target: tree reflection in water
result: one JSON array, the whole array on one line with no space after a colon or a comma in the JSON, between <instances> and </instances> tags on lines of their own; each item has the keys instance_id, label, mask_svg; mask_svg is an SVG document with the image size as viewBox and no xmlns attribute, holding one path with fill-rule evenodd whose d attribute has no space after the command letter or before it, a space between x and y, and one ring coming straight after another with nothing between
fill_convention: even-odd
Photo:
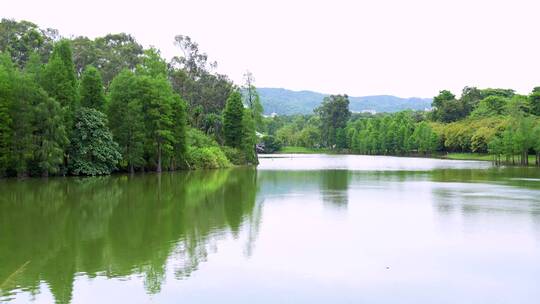
<instances>
[{"instance_id":1,"label":"tree reflection in water","mask_svg":"<svg viewBox=\"0 0 540 304\"><path fill-rule=\"evenodd\" d=\"M2 296L7 300L16 289L35 294L40 293L40 283L45 281L58 304L71 302L75 277L82 274L91 277L104 276L108 278L142 275L148 293L158 293L165 278L167 262L172 260L176 279L186 278L204 261L216 246L216 241L230 233L234 236L244 229L248 231L248 242L245 246L248 256L253 249L261 216L261 204L256 204L257 186L257 172L253 169L244 168L240 169L138 175L130 176L125 175L89 178L56 178L47 180L31 179L23 181L11 180L0 181L0 283L15 273L3 287ZM24 271L16 271L27 262Z\"/></svg>"}]
</instances>

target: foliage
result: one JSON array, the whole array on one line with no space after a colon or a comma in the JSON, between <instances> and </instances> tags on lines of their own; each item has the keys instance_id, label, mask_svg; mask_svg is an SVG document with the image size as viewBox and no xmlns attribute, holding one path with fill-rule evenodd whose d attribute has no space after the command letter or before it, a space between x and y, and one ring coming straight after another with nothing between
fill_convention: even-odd
<instances>
[{"instance_id":1,"label":"foliage","mask_svg":"<svg viewBox=\"0 0 540 304\"><path fill-rule=\"evenodd\" d=\"M91 40L85 37L61 39L56 30L41 30L34 23L2 19L0 25L0 59L0 176L55 175L69 174L80 175L94 175L107 174L116 169L134 171L186 169L190 167L189 158L195 163L195 167L225 167L231 164L220 147L228 134L235 148L226 149L237 164L257 163L255 129L264 127L261 117L262 110L257 98L253 99L249 110L243 108L241 93L234 89L234 84L224 75L213 73L215 63L208 63L206 54L199 52L198 45L186 36L178 36L176 41L185 56L176 56L169 65L156 48L143 49L132 36L125 34L111 34ZM224 111L227 98L233 100L232 112Z\"/></svg>"},{"instance_id":2,"label":"foliage","mask_svg":"<svg viewBox=\"0 0 540 304\"><path fill-rule=\"evenodd\" d=\"M325 98L320 107L315 110L315 113L320 116L321 124L321 133L322 145L326 147L333 147L336 145L337 141L338 130L343 128L346 126L347 122L351 115L349 108L349 101L347 95L332 95Z\"/></svg>"},{"instance_id":3,"label":"foliage","mask_svg":"<svg viewBox=\"0 0 540 304\"><path fill-rule=\"evenodd\" d=\"M103 85L100 73L95 67L91 66L87 66L83 73L81 77L80 90L81 105L85 107L91 108L95 109L99 111L104 111L105 102L105 98L103 89Z\"/></svg>"},{"instance_id":4,"label":"foliage","mask_svg":"<svg viewBox=\"0 0 540 304\"><path fill-rule=\"evenodd\" d=\"M273 136L271 135L265 135L267 136L263 136L261 140L263 145L264 153L274 153L280 150L282 146L281 142Z\"/></svg>"},{"instance_id":5,"label":"foliage","mask_svg":"<svg viewBox=\"0 0 540 304\"><path fill-rule=\"evenodd\" d=\"M234 148L226 146L221 147L221 148L223 152L231 163L235 165L244 165L247 163L246 156L244 152L244 151Z\"/></svg>"},{"instance_id":6,"label":"foliage","mask_svg":"<svg viewBox=\"0 0 540 304\"><path fill-rule=\"evenodd\" d=\"M255 131L255 123L251 109L244 109L244 114L242 118L242 141L241 146L242 150L245 155L245 158L248 164L258 164L258 160L257 156L256 147L257 139Z\"/></svg>"},{"instance_id":7,"label":"foliage","mask_svg":"<svg viewBox=\"0 0 540 304\"><path fill-rule=\"evenodd\" d=\"M535 87L532 92L529 96L529 105L531 113L532 114L538 116L540 116L540 87Z\"/></svg>"},{"instance_id":8,"label":"foliage","mask_svg":"<svg viewBox=\"0 0 540 304\"><path fill-rule=\"evenodd\" d=\"M133 73L126 70L120 73L112 82L110 86L109 97L110 103L107 110L109 125L114 138L119 145L122 156L119 168L128 169L131 173L138 169L144 168L145 163L144 156L144 144L145 132L142 102L139 93L140 88L136 77Z\"/></svg>"},{"instance_id":9,"label":"foliage","mask_svg":"<svg viewBox=\"0 0 540 304\"><path fill-rule=\"evenodd\" d=\"M219 147L190 147L187 152L188 156L187 158L191 169L214 169L230 167L231 163L223 152Z\"/></svg>"},{"instance_id":10,"label":"foliage","mask_svg":"<svg viewBox=\"0 0 540 304\"><path fill-rule=\"evenodd\" d=\"M24 67L32 54L38 54L41 60L47 60L54 43L59 33L53 29L41 29L34 23L27 21L22 21L18 22L14 20L6 19L2 19L0 22L0 51L10 55L13 62L20 68Z\"/></svg>"},{"instance_id":11,"label":"foliage","mask_svg":"<svg viewBox=\"0 0 540 304\"><path fill-rule=\"evenodd\" d=\"M82 107L76 112L74 123L75 127L71 138L70 155L71 155L69 167L71 173L75 175L100 175L109 174L115 169L117 164L121 159L121 154L118 152L119 148L107 126L107 119L104 114L94 109Z\"/></svg>"},{"instance_id":12,"label":"foliage","mask_svg":"<svg viewBox=\"0 0 540 304\"><path fill-rule=\"evenodd\" d=\"M235 148L242 148L242 140L244 129L243 125L244 107L242 103L242 98L240 92L235 91L230 94L227 100L225 108L223 115L224 133L225 145Z\"/></svg>"}]
</instances>

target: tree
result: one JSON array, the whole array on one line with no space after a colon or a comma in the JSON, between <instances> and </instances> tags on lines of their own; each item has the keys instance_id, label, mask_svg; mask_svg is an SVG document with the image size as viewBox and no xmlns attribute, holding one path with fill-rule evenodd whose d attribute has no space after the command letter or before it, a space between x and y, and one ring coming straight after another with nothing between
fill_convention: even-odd
<instances>
[{"instance_id":1,"label":"tree","mask_svg":"<svg viewBox=\"0 0 540 304\"><path fill-rule=\"evenodd\" d=\"M10 152L12 129L11 131L12 120L10 114L10 106L13 98L12 93L12 79L10 75L12 73L6 67L0 64L0 177L4 176L8 168ZM1 52L0 56L5 56Z\"/></svg>"},{"instance_id":2,"label":"tree","mask_svg":"<svg viewBox=\"0 0 540 304\"><path fill-rule=\"evenodd\" d=\"M45 92L39 88L37 102L34 106L34 122L33 124L35 129L34 134L34 160L41 175L46 177L50 174L55 174L59 172L63 161L64 149L68 143L67 133L63 121L62 109L57 101L47 96Z\"/></svg>"},{"instance_id":3,"label":"tree","mask_svg":"<svg viewBox=\"0 0 540 304\"><path fill-rule=\"evenodd\" d=\"M529 96L529 104L531 112L531 114L538 116L540 116L540 87L535 87L532 92Z\"/></svg>"},{"instance_id":4,"label":"tree","mask_svg":"<svg viewBox=\"0 0 540 304\"><path fill-rule=\"evenodd\" d=\"M4 127L9 133L3 136L3 141L7 140L10 146L7 152L8 166L7 170L9 175L15 175L21 177L26 176L30 174L30 165L33 155L33 111L33 103L35 99L38 88L30 79L22 74L11 65L11 61L8 57L8 62L3 63L3 68L0 64L0 69L4 69L4 79L7 75L7 91L4 96L5 100L4 104L7 105L8 115L3 120L10 123L8 127Z\"/></svg>"},{"instance_id":5,"label":"tree","mask_svg":"<svg viewBox=\"0 0 540 304\"><path fill-rule=\"evenodd\" d=\"M505 112L507 103L510 102L508 98L495 95L491 95L481 100L477 107L471 114L472 117L485 117L490 116L501 115Z\"/></svg>"},{"instance_id":6,"label":"tree","mask_svg":"<svg viewBox=\"0 0 540 304\"><path fill-rule=\"evenodd\" d=\"M255 130L255 124L251 110L246 108L244 111L242 119L242 136L241 140L242 150L248 163L251 164L258 164L258 159L256 149L257 138Z\"/></svg>"},{"instance_id":7,"label":"tree","mask_svg":"<svg viewBox=\"0 0 540 304\"><path fill-rule=\"evenodd\" d=\"M471 96L477 92L471 91L466 87L464 90L464 100L457 100L454 94L447 90L443 90L435 97L433 99L432 105L434 109L432 113L435 120L443 122L453 122L465 117L472 108L476 101L472 100L467 100L475 97Z\"/></svg>"},{"instance_id":8,"label":"tree","mask_svg":"<svg viewBox=\"0 0 540 304\"><path fill-rule=\"evenodd\" d=\"M136 40L133 36L125 33L121 33L117 34L109 34L103 37L99 37L94 40L95 47L98 55L94 62L82 62L77 64L78 68L84 64L92 64L101 72L104 84L108 86L114 77L119 74L123 69L132 70L140 63L143 52L143 48Z\"/></svg>"},{"instance_id":9,"label":"tree","mask_svg":"<svg viewBox=\"0 0 540 304\"><path fill-rule=\"evenodd\" d=\"M534 145L534 149L536 153L536 165L539 166L540 166L540 124L537 124L537 125L533 131L533 135L532 135L535 140Z\"/></svg>"},{"instance_id":10,"label":"tree","mask_svg":"<svg viewBox=\"0 0 540 304\"><path fill-rule=\"evenodd\" d=\"M280 150L281 148L281 142L271 135L267 135L262 137L262 141L264 152L265 153L270 153L270 154Z\"/></svg>"},{"instance_id":11,"label":"tree","mask_svg":"<svg viewBox=\"0 0 540 304\"><path fill-rule=\"evenodd\" d=\"M412 136L412 140L414 141L415 146L419 153L430 154L436 151L438 144L438 136L425 121L418 124L415 129Z\"/></svg>"},{"instance_id":12,"label":"tree","mask_svg":"<svg viewBox=\"0 0 540 304\"><path fill-rule=\"evenodd\" d=\"M338 130L346 127L346 124L352 114L349 110L349 100L347 95L332 95L328 97L325 97L320 107L315 110L315 113L319 115L321 120L321 135L323 139L323 144L327 147L335 148L337 140L337 134Z\"/></svg>"},{"instance_id":13,"label":"tree","mask_svg":"<svg viewBox=\"0 0 540 304\"><path fill-rule=\"evenodd\" d=\"M32 53L37 53L42 60L46 60L52 48L53 42L57 39L58 31L53 29L48 29L42 30L34 23L26 21L17 21L6 19L2 19L0 22L0 51L10 55L13 62L20 68L24 67L29 59Z\"/></svg>"},{"instance_id":14,"label":"tree","mask_svg":"<svg viewBox=\"0 0 540 304\"><path fill-rule=\"evenodd\" d=\"M463 107L465 116L469 115L477 106L480 101L483 97L482 96L482 91L475 87L467 87L467 86L463 88L462 93L460 98L460 102L461 102Z\"/></svg>"},{"instance_id":15,"label":"tree","mask_svg":"<svg viewBox=\"0 0 540 304\"><path fill-rule=\"evenodd\" d=\"M76 112L74 123L75 127L72 136L70 150L71 157L69 167L72 174L77 175L100 175L109 174L115 169L117 164L121 159L121 154L118 152L119 148L107 126L108 122L106 116L102 113L94 109L82 107Z\"/></svg>"},{"instance_id":16,"label":"tree","mask_svg":"<svg viewBox=\"0 0 540 304\"><path fill-rule=\"evenodd\" d=\"M174 147L173 145L174 154L173 152L174 158L172 164L173 169L176 169L177 166L186 162L187 142L187 114L186 105L185 101L180 98L180 96L175 96L174 101L172 106L173 116L173 127Z\"/></svg>"},{"instance_id":17,"label":"tree","mask_svg":"<svg viewBox=\"0 0 540 304\"><path fill-rule=\"evenodd\" d=\"M251 111L255 125L256 130L261 130L263 125L263 109L262 105L260 101L260 97L254 84L255 80L251 72L247 71L244 75L244 84L243 88L244 98L244 102Z\"/></svg>"},{"instance_id":18,"label":"tree","mask_svg":"<svg viewBox=\"0 0 540 304\"><path fill-rule=\"evenodd\" d=\"M153 156L155 163L156 172L161 172L163 159L167 159L172 155L174 139L172 129L173 125L172 114L172 101L174 97L169 84L164 78L153 79L146 76L142 76L139 82L144 89L142 101L146 133L148 146L147 147L148 154Z\"/></svg>"},{"instance_id":19,"label":"tree","mask_svg":"<svg viewBox=\"0 0 540 304\"><path fill-rule=\"evenodd\" d=\"M244 107L242 103L242 98L240 92L236 90L232 92L227 100L225 108L223 115L224 125L224 134L225 144L231 147L236 148L241 148L243 135L243 125Z\"/></svg>"},{"instance_id":20,"label":"tree","mask_svg":"<svg viewBox=\"0 0 540 304\"><path fill-rule=\"evenodd\" d=\"M530 149L534 147L536 139L535 137L534 128L535 121L532 117L523 115L514 115L513 118L513 134L513 141L516 148L519 152L521 160L521 165L526 166L528 165L528 153Z\"/></svg>"},{"instance_id":21,"label":"tree","mask_svg":"<svg viewBox=\"0 0 540 304\"><path fill-rule=\"evenodd\" d=\"M70 45L67 40L62 40L54 45L54 49L49 61L45 67L41 78L43 87L51 97L58 101L62 107L65 115L65 123L68 129L71 127L72 114L76 106L78 96L77 91L77 83Z\"/></svg>"},{"instance_id":22,"label":"tree","mask_svg":"<svg viewBox=\"0 0 540 304\"><path fill-rule=\"evenodd\" d=\"M80 91L81 105L88 108L92 108L103 112L105 104L105 98L103 89L103 85L100 73L95 67L91 66L87 66L82 74L81 78Z\"/></svg>"},{"instance_id":23,"label":"tree","mask_svg":"<svg viewBox=\"0 0 540 304\"><path fill-rule=\"evenodd\" d=\"M120 164L122 168L126 168L132 173L138 168L143 168L145 164L144 159L144 119L142 105L138 91L139 87L136 76L130 71L124 70L111 82L109 96L110 102L107 113L108 113L109 123L114 139L118 142L123 159Z\"/></svg>"},{"instance_id":24,"label":"tree","mask_svg":"<svg viewBox=\"0 0 540 304\"><path fill-rule=\"evenodd\" d=\"M143 55L141 58L141 63L137 67L136 72L138 75L142 75L149 76L155 78L166 78L168 72L167 68L167 64L160 54L160 51L154 48L149 49L144 51Z\"/></svg>"}]
</instances>

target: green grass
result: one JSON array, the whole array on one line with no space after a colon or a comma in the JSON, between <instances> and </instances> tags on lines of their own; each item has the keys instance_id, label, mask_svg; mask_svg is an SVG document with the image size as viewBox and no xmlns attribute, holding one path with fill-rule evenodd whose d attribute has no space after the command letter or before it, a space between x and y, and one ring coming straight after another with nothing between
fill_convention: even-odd
<instances>
[{"instance_id":1,"label":"green grass","mask_svg":"<svg viewBox=\"0 0 540 304\"><path fill-rule=\"evenodd\" d=\"M492 155L481 153L449 153L445 155L443 155L443 158L451 159L456 160L475 160L488 161L492 161L493 159Z\"/></svg>"},{"instance_id":2,"label":"green grass","mask_svg":"<svg viewBox=\"0 0 540 304\"><path fill-rule=\"evenodd\" d=\"M444 158L456 160L472 160L487 161L491 161L494 159L491 155L483 153L449 153L446 155L441 156ZM535 165L535 155L529 155L529 165ZM518 162L518 159L516 155L516 162Z\"/></svg>"},{"instance_id":3,"label":"green grass","mask_svg":"<svg viewBox=\"0 0 540 304\"><path fill-rule=\"evenodd\" d=\"M318 149L310 148L295 146L285 146L281 148L281 150L277 153L288 154L296 153L301 154L312 154L323 153L327 153L330 151L323 149Z\"/></svg>"}]
</instances>

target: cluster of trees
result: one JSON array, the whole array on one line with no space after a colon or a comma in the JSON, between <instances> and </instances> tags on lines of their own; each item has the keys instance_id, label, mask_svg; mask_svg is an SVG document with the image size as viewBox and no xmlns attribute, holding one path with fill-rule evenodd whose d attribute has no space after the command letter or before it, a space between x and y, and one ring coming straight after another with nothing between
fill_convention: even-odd
<instances>
[{"instance_id":1,"label":"cluster of trees","mask_svg":"<svg viewBox=\"0 0 540 304\"><path fill-rule=\"evenodd\" d=\"M216 64L207 62L208 56L198 50L198 45L187 36L176 36L176 43L184 53L167 62L156 48L143 49L132 36L125 34L109 35L92 40L85 37L79 37L69 40L60 38L57 31L39 29L34 23L2 19L0 23L0 176L97 175L108 174L115 170L135 172L149 170L160 172L164 170L225 167L233 164L257 164L255 145L257 140L255 130L262 120L262 108L250 73L245 88L241 90L226 77L212 72Z\"/></svg>"},{"instance_id":2,"label":"cluster of trees","mask_svg":"<svg viewBox=\"0 0 540 304\"><path fill-rule=\"evenodd\" d=\"M367 154L402 155L413 153L430 154L437 150L439 143L439 138L426 121L416 122L411 111L376 117L371 117L350 122L346 130L346 140L340 148L349 149L356 153Z\"/></svg>"},{"instance_id":3,"label":"cluster of trees","mask_svg":"<svg viewBox=\"0 0 540 304\"><path fill-rule=\"evenodd\" d=\"M316 109L313 115L302 115L267 118L265 122L265 130L270 136L274 136L276 141L284 145L329 149L364 154L402 155L414 153L430 154L436 151L439 145L439 137L428 123L422 120L422 114L418 112L406 111L393 114L374 115L366 114L352 114L349 110L349 101L347 95L334 95L326 97L320 107Z\"/></svg>"},{"instance_id":4,"label":"cluster of trees","mask_svg":"<svg viewBox=\"0 0 540 304\"><path fill-rule=\"evenodd\" d=\"M481 89L465 87L460 98L456 99L454 95L447 91L441 91L439 95L434 98L434 109L429 118L434 121L432 125L441 136L443 151L478 152L492 154L496 163L529 165L529 153L536 154L536 164L539 164L540 142L540 87L536 87L529 95L520 95L509 89ZM455 109L467 109L461 113ZM451 106L457 104L462 106Z\"/></svg>"},{"instance_id":5,"label":"cluster of trees","mask_svg":"<svg viewBox=\"0 0 540 304\"><path fill-rule=\"evenodd\" d=\"M529 165L529 154L536 154L536 164L540 163L540 87L534 88L530 95L520 95L509 89L480 89L473 87L465 87L459 99L448 90L441 91L433 100L433 110L428 112L418 112L406 111L393 114L351 114L348 110L347 96L332 96L326 99L313 115L301 115L265 118L263 129L276 141L284 145L312 148L323 148L363 154L404 155L426 155L435 153L464 152L491 153L496 163Z\"/></svg>"}]
</instances>

